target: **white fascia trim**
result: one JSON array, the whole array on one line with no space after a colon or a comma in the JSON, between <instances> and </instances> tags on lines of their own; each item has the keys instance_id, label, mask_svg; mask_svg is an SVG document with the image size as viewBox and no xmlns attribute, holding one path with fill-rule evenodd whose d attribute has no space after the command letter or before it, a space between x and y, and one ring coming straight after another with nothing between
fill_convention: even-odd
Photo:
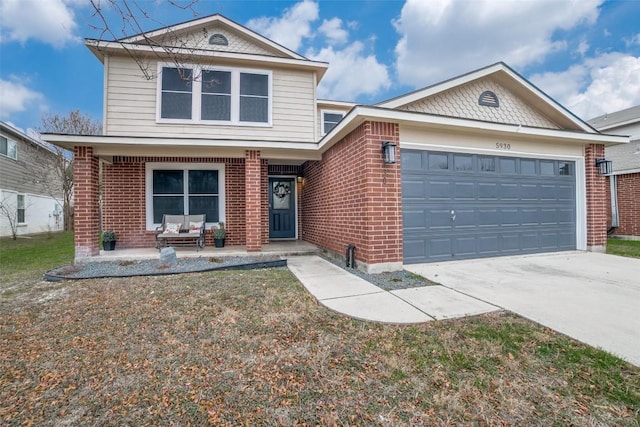
<instances>
[{"instance_id":1,"label":"white fascia trim","mask_svg":"<svg viewBox=\"0 0 640 427\"><path fill-rule=\"evenodd\" d=\"M634 169L622 170L618 171L614 171L610 174L608 175L616 176L629 174L640 173L640 168L636 168Z\"/></svg>"},{"instance_id":2,"label":"white fascia trim","mask_svg":"<svg viewBox=\"0 0 640 427\"><path fill-rule=\"evenodd\" d=\"M383 108L362 106L359 105L353 108L341 122L318 143L321 151L327 149L336 142L342 134L366 120L377 120L416 125L429 125L443 127L450 127L475 131L496 132L547 139L557 139L569 142L574 141L579 143L610 144L620 144L629 142L629 136L606 135L595 133L584 133L571 131L536 128L514 125L478 121L397 110Z\"/></svg>"},{"instance_id":3,"label":"white fascia trim","mask_svg":"<svg viewBox=\"0 0 640 427\"><path fill-rule=\"evenodd\" d=\"M317 151L317 143L305 143L281 141L247 140L222 140L174 138L136 137L103 136L62 135L58 134L43 134L43 139L54 144L68 147L87 145L91 146L96 144L128 146L133 145L158 146L179 146L212 147L248 148L266 149L291 149L309 151Z\"/></svg>"},{"instance_id":4,"label":"white fascia trim","mask_svg":"<svg viewBox=\"0 0 640 427\"><path fill-rule=\"evenodd\" d=\"M317 102L318 105L326 106L331 107L338 107L351 108L358 104L353 102L341 101L334 101L330 100L318 99Z\"/></svg>"},{"instance_id":5,"label":"white fascia trim","mask_svg":"<svg viewBox=\"0 0 640 427\"><path fill-rule=\"evenodd\" d=\"M242 60L265 64L285 66L288 65L303 68L310 68L318 72L320 77L324 74L328 68L329 64L325 62L312 61L307 59L297 59L260 55L197 49L171 48L171 54L177 56L183 56L191 58L199 57L209 59L216 58L232 60ZM150 53L157 57L166 57L167 53L166 49L162 47L124 43L99 40L87 39L84 43L97 54L104 56L101 50L122 52L126 50Z\"/></svg>"},{"instance_id":6,"label":"white fascia trim","mask_svg":"<svg viewBox=\"0 0 640 427\"><path fill-rule=\"evenodd\" d=\"M640 122L640 118L633 118L628 120L603 126L601 126L591 125L593 126L600 131L611 129L628 125L633 124Z\"/></svg>"}]
</instances>

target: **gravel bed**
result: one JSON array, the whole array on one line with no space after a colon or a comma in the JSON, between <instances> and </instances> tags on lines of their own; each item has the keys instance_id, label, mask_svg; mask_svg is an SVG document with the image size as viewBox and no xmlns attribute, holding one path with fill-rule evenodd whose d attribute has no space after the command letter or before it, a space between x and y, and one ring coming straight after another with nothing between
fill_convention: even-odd
<instances>
[{"instance_id":1,"label":"gravel bed","mask_svg":"<svg viewBox=\"0 0 640 427\"><path fill-rule=\"evenodd\" d=\"M55 281L67 279L76 279L162 275L166 275L228 269L246 269L282 266L286 266L286 260L276 256L261 256L251 257L244 256L240 257L211 257L179 258L177 263L173 265L162 264L158 259L132 261L128 260L91 262L63 266L45 273L45 280Z\"/></svg>"},{"instance_id":2,"label":"gravel bed","mask_svg":"<svg viewBox=\"0 0 640 427\"><path fill-rule=\"evenodd\" d=\"M323 256L323 258L335 265L357 276L374 284L387 291L420 287L438 285L440 284L431 281L421 276L405 270L375 274L368 274L356 269L346 267L344 262Z\"/></svg>"}]
</instances>

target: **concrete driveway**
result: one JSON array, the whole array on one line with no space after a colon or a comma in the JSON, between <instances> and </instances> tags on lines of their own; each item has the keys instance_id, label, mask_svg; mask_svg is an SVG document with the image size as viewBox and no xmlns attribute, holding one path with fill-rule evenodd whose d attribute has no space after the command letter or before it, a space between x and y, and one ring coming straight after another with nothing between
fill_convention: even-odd
<instances>
[{"instance_id":1,"label":"concrete driveway","mask_svg":"<svg viewBox=\"0 0 640 427\"><path fill-rule=\"evenodd\" d=\"M640 259L636 259L589 252L558 252L556 253L408 265L403 266L408 270L453 289L516 313L590 345L601 348L640 367Z\"/></svg>"}]
</instances>

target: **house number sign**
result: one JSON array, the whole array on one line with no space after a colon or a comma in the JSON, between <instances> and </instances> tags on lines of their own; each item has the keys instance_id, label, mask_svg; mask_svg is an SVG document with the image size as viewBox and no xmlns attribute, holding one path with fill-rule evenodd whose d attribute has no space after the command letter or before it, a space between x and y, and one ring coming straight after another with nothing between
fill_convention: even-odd
<instances>
[{"instance_id":1,"label":"house number sign","mask_svg":"<svg viewBox=\"0 0 640 427\"><path fill-rule=\"evenodd\" d=\"M509 150L511 149L511 145L512 144L499 142L495 144L495 148L501 150Z\"/></svg>"}]
</instances>

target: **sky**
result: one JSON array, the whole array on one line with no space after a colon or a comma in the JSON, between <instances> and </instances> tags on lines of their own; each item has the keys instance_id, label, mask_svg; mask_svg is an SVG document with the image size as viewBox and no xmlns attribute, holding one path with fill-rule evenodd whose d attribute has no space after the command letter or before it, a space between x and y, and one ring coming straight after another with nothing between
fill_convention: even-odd
<instances>
[{"instance_id":1,"label":"sky","mask_svg":"<svg viewBox=\"0 0 640 427\"><path fill-rule=\"evenodd\" d=\"M84 38L118 38L208 15L219 13L311 59L329 63L329 69L317 88L319 98L372 104L467 73L499 61L504 62L562 105L585 120L640 104L640 0L305 0L293 1L263 0L257 1L184 0L126 0L129 7L138 17L139 28L124 27L114 12L113 1L123 7L122 0L0 0L0 119L23 129L39 127L42 114L67 114L76 108L96 119L103 119L103 68L101 63L84 45ZM92 4L99 7L114 35L103 33L105 26Z\"/></svg>"}]
</instances>

